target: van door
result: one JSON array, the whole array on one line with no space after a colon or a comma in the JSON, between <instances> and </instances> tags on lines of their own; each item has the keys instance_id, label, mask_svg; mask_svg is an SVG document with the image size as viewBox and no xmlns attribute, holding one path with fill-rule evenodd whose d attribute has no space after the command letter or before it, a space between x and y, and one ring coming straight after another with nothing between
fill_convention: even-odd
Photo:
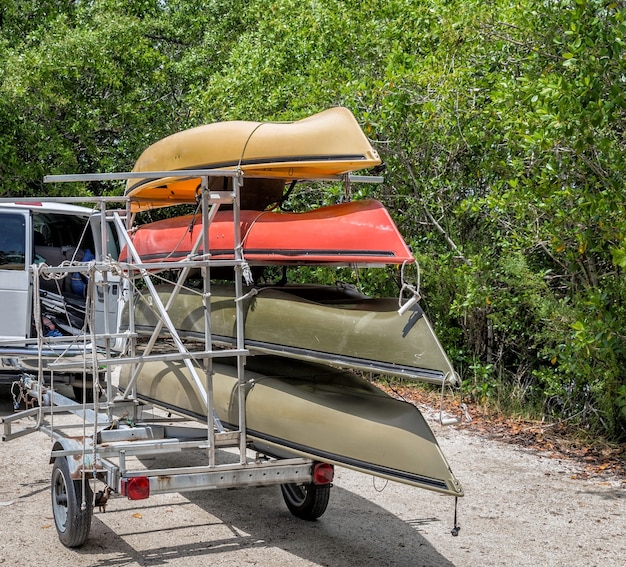
<instances>
[{"instance_id":1,"label":"van door","mask_svg":"<svg viewBox=\"0 0 626 567\"><path fill-rule=\"evenodd\" d=\"M0 207L0 339L23 339L30 336L32 308L29 267L32 261L32 251L33 247L30 226L30 214L29 210L19 211Z\"/></svg>"},{"instance_id":2,"label":"van door","mask_svg":"<svg viewBox=\"0 0 626 567\"><path fill-rule=\"evenodd\" d=\"M105 333L109 334L117 332L118 313L122 282L119 276L114 275L109 272L106 276L106 285L103 285L104 275L96 272L96 280L100 285L95 285L96 331L99 334ZM120 240L115 226L112 220L107 220L105 224L104 247L102 241L102 217L99 212L90 217L96 259L104 260L108 256L115 260L119 258L120 250Z\"/></svg>"}]
</instances>

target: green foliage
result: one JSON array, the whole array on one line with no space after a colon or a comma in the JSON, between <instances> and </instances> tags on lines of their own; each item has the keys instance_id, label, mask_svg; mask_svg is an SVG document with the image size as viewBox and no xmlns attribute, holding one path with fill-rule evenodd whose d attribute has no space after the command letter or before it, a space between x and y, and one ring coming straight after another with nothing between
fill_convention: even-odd
<instances>
[{"instance_id":1,"label":"green foliage","mask_svg":"<svg viewBox=\"0 0 626 567\"><path fill-rule=\"evenodd\" d=\"M36 21L21 43L6 47L0 72L4 78L0 87L0 117L3 127L0 133L0 171L4 191L16 195L38 195L58 188L43 187L42 179L45 174L68 172L120 171L130 169L142 149L163 136L189 126L188 85L203 82L210 70L204 56L197 53L205 38L200 27L190 36L175 18L164 20L164 11L172 10L174 5L157 2L126 2L110 0L67 7L52 7ZM95 185L89 188L69 188L71 192L88 190L98 193L106 191L106 187ZM187 3L188 14L194 5Z\"/></svg>"},{"instance_id":2,"label":"green foliage","mask_svg":"<svg viewBox=\"0 0 626 567\"><path fill-rule=\"evenodd\" d=\"M472 395L486 403L540 411L553 418L575 420L595 432L617 438L626 437L626 311L624 271L626 267L625 171L626 167L626 10L622 2L607 0L524 0L493 2L432 0L347 1L101 0L90 2L6 0L0 8L0 171L2 195L37 195L52 191L92 192L121 191L121 186L43 187L43 174L127 170L147 145L172 132L209 121L231 119L296 119L337 104L351 108L386 162L385 185L355 187L355 197L377 197L387 205L421 264L423 304ZM294 210L340 201L343 188L298 187L286 205ZM398 273L379 270L359 275L359 285L369 293L395 295ZM328 282L356 277L351 272L309 270L298 277Z\"/></svg>"}]
</instances>

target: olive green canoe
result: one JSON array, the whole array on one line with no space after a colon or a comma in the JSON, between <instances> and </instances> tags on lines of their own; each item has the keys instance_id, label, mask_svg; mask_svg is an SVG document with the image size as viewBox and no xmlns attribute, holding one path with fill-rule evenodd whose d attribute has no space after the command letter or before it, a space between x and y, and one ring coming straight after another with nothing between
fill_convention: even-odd
<instances>
[{"instance_id":1,"label":"olive green canoe","mask_svg":"<svg viewBox=\"0 0 626 567\"><path fill-rule=\"evenodd\" d=\"M246 297L242 301L246 348L256 353L275 354L285 357L318 362L440 384L444 381L453 385L458 383L458 377L418 302L400 315L398 311L398 300L393 298L371 299L349 286L295 285L246 288ZM182 288L168 312L172 322L182 337L205 340L205 324L203 298L199 290ZM225 283L211 286L211 334L214 342L232 343L236 334L235 294L233 286ZM150 334L158 321L151 304L146 295L135 298L135 326L139 333ZM172 285L164 284L157 287L161 299L165 305L173 289ZM122 316L128 326L128 312Z\"/></svg>"},{"instance_id":2,"label":"olive green canoe","mask_svg":"<svg viewBox=\"0 0 626 567\"><path fill-rule=\"evenodd\" d=\"M450 495L461 496L463 492L460 484L451 471L430 428L419 410L413 405L391 397L354 373L322 365L268 356L248 357L245 373L245 401L246 431L253 448L263 453L283 458L296 455L343 466L362 472ZM138 396L156 405L206 421L206 406L185 365L180 362L145 362L136 382ZM222 360L212 362L215 411L225 427L237 429L239 410L236 363ZM127 385L131 369L125 365L119 382L123 386Z\"/></svg>"}]
</instances>

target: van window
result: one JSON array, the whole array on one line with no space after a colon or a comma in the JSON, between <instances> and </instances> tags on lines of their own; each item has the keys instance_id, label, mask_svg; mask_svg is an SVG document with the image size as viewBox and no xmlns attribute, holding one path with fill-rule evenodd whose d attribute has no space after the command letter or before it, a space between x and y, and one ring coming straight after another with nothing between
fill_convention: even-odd
<instances>
[{"instance_id":1,"label":"van window","mask_svg":"<svg viewBox=\"0 0 626 567\"><path fill-rule=\"evenodd\" d=\"M104 255L109 255L116 260L120 254L120 247L119 238L112 222L106 222L106 245ZM92 219L95 237L100 240L101 228L101 217L96 217Z\"/></svg>"},{"instance_id":2,"label":"van window","mask_svg":"<svg viewBox=\"0 0 626 567\"><path fill-rule=\"evenodd\" d=\"M33 222L35 234L35 246L44 245L50 247L63 247L70 246L84 248L90 248L93 252L93 239L91 231L88 227L88 218L80 216L57 213L35 213L33 216Z\"/></svg>"},{"instance_id":3,"label":"van window","mask_svg":"<svg viewBox=\"0 0 626 567\"><path fill-rule=\"evenodd\" d=\"M26 233L25 224L25 218L23 214L0 213L0 245L0 269L25 270Z\"/></svg>"}]
</instances>

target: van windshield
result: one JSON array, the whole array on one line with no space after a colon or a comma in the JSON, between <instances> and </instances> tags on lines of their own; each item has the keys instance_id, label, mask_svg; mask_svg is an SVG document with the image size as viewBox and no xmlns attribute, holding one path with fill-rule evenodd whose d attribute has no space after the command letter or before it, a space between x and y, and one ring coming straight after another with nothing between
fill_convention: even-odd
<instances>
[{"instance_id":1,"label":"van windshield","mask_svg":"<svg viewBox=\"0 0 626 567\"><path fill-rule=\"evenodd\" d=\"M0 245L0 269L25 270L25 252L26 248L25 241L25 218L23 214L0 213Z\"/></svg>"}]
</instances>

